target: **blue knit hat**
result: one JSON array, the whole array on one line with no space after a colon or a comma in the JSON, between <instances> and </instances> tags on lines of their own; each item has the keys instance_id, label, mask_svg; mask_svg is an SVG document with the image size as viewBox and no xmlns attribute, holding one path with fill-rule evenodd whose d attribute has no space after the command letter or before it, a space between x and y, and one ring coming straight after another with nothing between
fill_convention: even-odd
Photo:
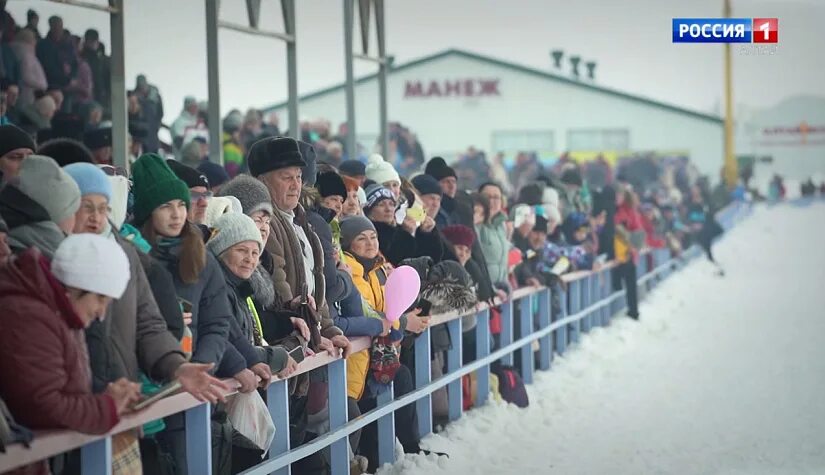
<instances>
[{"instance_id":1,"label":"blue knit hat","mask_svg":"<svg viewBox=\"0 0 825 475\"><path fill-rule=\"evenodd\" d=\"M74 163L63 167L64 171L72 177L78 185L82 196L93 194L105 196L108 202L112 202L112 186L106 174L97 166L89 163Z\"/></svg>"}]
</instances>

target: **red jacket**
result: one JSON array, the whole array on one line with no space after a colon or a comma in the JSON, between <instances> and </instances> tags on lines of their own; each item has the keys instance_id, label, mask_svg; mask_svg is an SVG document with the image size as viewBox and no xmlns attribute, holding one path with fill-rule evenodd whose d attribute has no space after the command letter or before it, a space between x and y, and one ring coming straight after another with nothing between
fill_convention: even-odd
<instances>
[{"instance_id":1,"label":"red jacket","mask_svg":"<svg viewBox=\"0 0 825 475\"><path fill-rule=\"evenodd\" d=\"M0 395L18 422L31 429L68 429L84 433L99 434L108 432L119 420L114 400L108 394L91 394L91 375L82 322L73 309L63 287L50 272L48 261L33 247L0 269L0 387Z\"/></svg>"},{"instance_id":2,"label":"red jacket","mask_svg":"<svg viewBox=\"0 0 825 475\"><path fill-rule=\"evenodd\" d=\"M641 215L642 226L644 231L646 232L646 245L651 248L658 249L664 248L666 244L665 240L661 236L657 236L653 222L644 215Z\"/></svg>"}]
</instances>

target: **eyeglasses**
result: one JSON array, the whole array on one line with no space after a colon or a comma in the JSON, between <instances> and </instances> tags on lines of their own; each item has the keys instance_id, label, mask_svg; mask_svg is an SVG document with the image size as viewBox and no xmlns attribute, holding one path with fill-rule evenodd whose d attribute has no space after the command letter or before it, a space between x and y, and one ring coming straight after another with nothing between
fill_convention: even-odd
<instances>
[{"instance_id":1,"label":"eyeglasses","mask_svg":"<svg viewBox=\"0 0 825 475\"><path fill-rule=\"evenodd\" d=\"M100 169L108 176L117 176L128 177L127 171L122 167L117 167L110 165L99 165Z\"/></svg>"},{"instance_id":2,"label":"eyeglasses","mask_svg":"<svg viewBox=\"0 0 825 475\"><path fill-rule=\"evenodd\" d=\"M191 201L198 201L202 199L206 199L207 200L212 199L214 195L212 191L202 192L194 192L190 191L190 197Z\"/></svg>"},{"instance_id":3,"label":"eyeglasses","mask_svg":"<svg viewBox=\"0 0 825 475\"><path fill-rule=\"evenodd\" d=\"M267 217L262 217L258 216L258 217L253 218L253 220L256 224L257 225L269 226L271 223L271 218Z\"/></svg>"},{"instance_id":4,"label":"eyeglasses","mask_svg":"<svg viewBox=\"0 0 825 475\"><path fill-rule=\"evenodd\" d=\"M96 207L89 203L82 203L81 208L85 213L90 214L95 214L95 213L106 216L111 212L111 208L107 205L103 205Z\"/></svg>"}]
</instances>

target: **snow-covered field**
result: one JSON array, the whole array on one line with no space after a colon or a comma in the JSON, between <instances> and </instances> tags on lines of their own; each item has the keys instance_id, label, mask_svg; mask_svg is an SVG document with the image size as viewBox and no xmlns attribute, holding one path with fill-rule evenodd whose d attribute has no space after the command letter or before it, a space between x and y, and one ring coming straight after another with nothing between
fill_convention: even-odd
<instances>
[{"instance_id":1,"label":"snow-covered field","mask_svg":"<svg viewBox=\"0 0 825 475\"><path fill-rule=\"evenodd\" d=\"M382 474L774 474L825 474L825 228L825 202L805 208L783 205L771 208L761 207L716 245L716 253L728 276L719 278L705 260L695 262L653 291L641 305L641 322L615 318L610 328L593 331L578 347L555 359L551 372L539 372L534 386L528 386L531 406L524 410L500 403L472 411L440 434L425 438L421 446L450 454L449 459L432 456L406 456L393 466L378 471Z\"/></svg>"}]
</instances>

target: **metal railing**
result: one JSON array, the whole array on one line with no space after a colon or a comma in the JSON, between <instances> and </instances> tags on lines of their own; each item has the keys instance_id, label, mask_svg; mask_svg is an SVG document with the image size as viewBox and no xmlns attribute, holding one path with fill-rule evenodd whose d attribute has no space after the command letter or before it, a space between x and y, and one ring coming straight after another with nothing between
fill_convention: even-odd
<instances>
[{"instance_id":1,"label":"metal railing","mask_svg":"<svg viewBox=\"0 0 825 475\"><path fill-rule=\"evenodd\" d=\"M268 388L267 406L277 429L266 460L243 474L290 474L290 464L328 447L332 474L349 474L348 435L377 420L379 464L393 463L395 459L394 411L414 402L418 413L418 434L423 437L432 432L432 392L447 386L450 422L459 419L463 413L461 377L477 372L477 389L474 406L484 405L490 396L489 377L491 364L497 361L512 366L515 353L520 355L519 370L526 385L532 383L535 370L550 370L555 354L564 354L570 345L579 341L582 334L610 324L613 317L625 309L624 291L613 291L611 271L615 264L609 264L596 271L581 271L561 276L565 286L557 286L561 305L558 314L551 313L551 290L545 287L517 289L508 301L499 304L502 321L499 350L490 351L489 308L485 306L478 311L461 313L454 312L432 316L431 326L442 324L448 328L452 344L447 353L445 374L437 379L431 380L430 329L426 330L415 340L414 391L396 399L391 388L379 396L376 408L348 422L345 360L324 353L305 359L293 376L326 367L328 379L329 431L309 443L290 448L289 403L288 380L277 379ZM141 413L127 416L108 434L97 436L68 431L39 432L29 448L12 444L0 458L0 473L80 447L83 475L111 474L112 436L154 420L185 411L186 450L189 474L212 474L210 420L211 406L183 393L162 400ZM639 263L638 281L640 298L689 260L701 255L701 251L693 246L679 258L672 258L668 249L649 250L642 253ZM476 361L462 365L462 316L476 314ZM751 213L749 204L735 203L718 213L717 218L726 230ZM353 353L370 347L370 338L353 338ZM533 343L537 339L539 344L538 356L534 358ZM234 388L239 385L230 379Z\"/></svg>"}]
</instances>

